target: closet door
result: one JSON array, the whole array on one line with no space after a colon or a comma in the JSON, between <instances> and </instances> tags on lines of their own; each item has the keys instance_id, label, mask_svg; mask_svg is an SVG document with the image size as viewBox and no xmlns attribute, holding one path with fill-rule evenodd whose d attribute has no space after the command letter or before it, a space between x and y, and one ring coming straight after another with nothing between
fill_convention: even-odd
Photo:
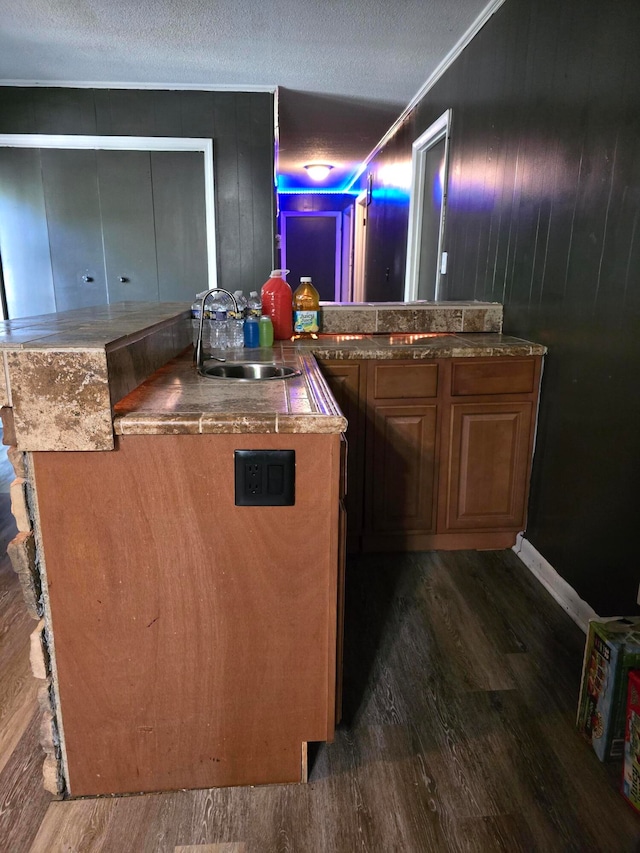
<instances>
[{"instance_id":1,"label":"closet door","mask_svg":"<svg viewBox=\"0 0 640 853\"><path fill-rule=\"evenodd\" d=\"M97 170L108 297L110 303L125 301L158 301L158 278L154 221L154 204L152 184L150 152L144 151L117 151L101 150L97 153Z\"/></svg>"},{"instance_id":2,"label":"closet door","mask_svg":"<svg viewBox=\"0 0 640 853\"><path fill-rule=\"evenodd\" d=\"M123 301L192 301L194 294L209 287L203 154L199 152L167 152L58 149L5 149L0 149L0 240L10 318Z\"/></svg>"},{"instance_id":3,"label":"closet door","mask_svg":"<svg viewBox=\"0 0 640 853\"><path fill-rule=\"evenodd\" d=\"M208 273L204 179L204 158L201 152L184 152L152 152L151 156L159 289L159 301L192 301L194 294L209 288Z\"/></svg>"},{"instance_id":4,"label":"closet door","mask_svg":"<svg viewBox=\"0 0 640 853\"><path fill-rule=\"evenodd\" d=\"M0 250L9 318L16 318L55 312L56 308L45 209L41 171L40 152L35 149L4 148L0 149Z\"/></svg>"},{"instance_id":5,"label":"closet door","mask_svg":"<svg viewBox=\"0 0 640 853\"><path fill-rule=\"evenodd\" d=\"M56 305L57 311L62 311L108 303L97 176L96 150L41 149L42 177Z\"/></svg>"}]
</instances>

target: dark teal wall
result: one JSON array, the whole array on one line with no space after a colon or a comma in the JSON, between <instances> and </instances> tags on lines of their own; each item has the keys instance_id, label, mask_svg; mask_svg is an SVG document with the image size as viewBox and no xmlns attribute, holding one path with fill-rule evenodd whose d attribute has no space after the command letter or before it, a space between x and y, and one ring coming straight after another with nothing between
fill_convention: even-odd
<instances>
[{"instance_id":1,"label":"dark teal wall","mask_svg":"<svg viewBox=\"0 0 640 853\"><path fill-rule=\"evenodd\" d=\"M640 476L640 209L640 3L630 0L602 3L595 0L508 0L421 102L370 167L376 175L384 164L411 159L411 144L446 108L453 108L449 207L446 246L450 258L444 299L498 300L505 304L505 332L545 343L550 348L545 370L527 537L582 597L602 615L637 612L636 599L640 577L637 549L638 511L636 477ZM408 203L374 195L369 217L376 240L369 253L368 298L380 298L387 268L393 272L387 290L401 287L405 261Z\"/></svg>"}]
</instances>

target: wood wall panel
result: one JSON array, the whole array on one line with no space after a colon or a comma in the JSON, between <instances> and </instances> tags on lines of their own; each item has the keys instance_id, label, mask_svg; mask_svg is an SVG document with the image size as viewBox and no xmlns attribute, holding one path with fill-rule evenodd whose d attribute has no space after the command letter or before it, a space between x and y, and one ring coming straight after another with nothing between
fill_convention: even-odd
<instances>
[{"instance_id":1,"label":"wood wall panel","mask_svg":"<svg viewBox=\"0 0 640 853\"><path fill-rule=\"evenodd\" d=\"M301 742L332 739L335 713L338 531L340 436L209 436L133 436L121 438L115 451L107 453L37 453L33 459L48 580L71 795L93 794L301 780ZM234 502L234 449L296 449L296 505L291 507L235 507Z\"/></svg>"},{"instance_id":2,"label":"wood wall panel","mask_svg":"<svg viewBox=\"0 0 640 853\"><path fill-rule=\"evenodd\" d=\"M633 531L636 526L635 482L631 472L638 467L637 425L640 421L640 407L635 366L640 363L640 147L638 33L640 29L640 5L634 0L622 0L613 7L591 0L541 1L507 0L417 106L369 168L377 175L383 166L410 159L411 144L446 108L453 108L450 191L445 249L450 253L444 295L446 299L497 300L505 304L504 332L548 344L527 531L530 541L594 609L602 614L635 613L638 577ZM387 269L405 269L408 196L375 191L368 215L375 238L367 255L367 298L383 298Z\"/></svg>"}]
</instances>

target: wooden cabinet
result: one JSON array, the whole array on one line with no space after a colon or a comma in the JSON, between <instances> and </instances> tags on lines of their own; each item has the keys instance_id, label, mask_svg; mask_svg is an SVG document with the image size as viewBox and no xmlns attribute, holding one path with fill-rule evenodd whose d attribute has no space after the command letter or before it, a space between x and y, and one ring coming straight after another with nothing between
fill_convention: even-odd
<instances>
[{"instance_id":1,"label":"wooden cabinet","mask_svg":"<svg viewBox=\"0 0 640 853\"><path fill-rule=\"evenodd\" d=\"M437 362L371 362L368 366L368 380L365 497L365 536L370 548L391 541L401 548L406 546L413 533L430 534L435 532L436 516L438 409L437 401L439 366Z\"/></svg>"},{"instance_id":2,"label":"wooden cabinet","mask_svg":"<svg viewBox=\"0 0 640 853\"><path fill-rule=\"evenodd\" d=\"M531 402L497 403L453 403L450 413L449 438L449 456L444 499L444 508L440 527L442 531L499 529L512 528L522 529L525 521L525 501L529 468L530 436L533 406Z\"/></svg>"},{"instance_id":3,"label":"wooden cabinet","mask_svg":"<svg viewBox=\"0 0 640 853\"><path fill-rule=\"evenodd\" d=\"M352 361L324 361L319 359L323 374L337 402L348 421L347 438L348 446L345 508L347 512L347 542L350 550L358 550L362 525L364 490L365 415L366 397L366 362L358 360Z\"/></svg>"},{"instance_id":4,"label":"wooden cabinet","mask_svg":"<svg viewBox=\"0 0 640 853\"><path fill-rule=\"evenodd\" d=\"M517 533L525 527L530 467L532 456L541 362L541 357L509 358L473 358L358 362L324 362L323 369L349 424L350 481L347 508L349 515L349 545L352 550L393 550L501 548L513 546ZM356 512L353 530L351 512Z\"/></svg>"},{"instance_id":5,"label":"wooden cabinet","mask_svg":"<svg viewBox=\"0 0 640 853\"><path fill-rule=\"evenodd\" d=\"M55 641L56 681L65 752L66 781L71 796L300 781L305 772L306 742L332 740L339 704L343 570L340 566L340 436L319 434L261 435L138 435L119 437L114 452L33 452L32 467L47 578L46 592ZM234 500L234 451L246 449L294 449L296 456L296 498L294 506L236 506Z\"/></svg>"}]
</instances>

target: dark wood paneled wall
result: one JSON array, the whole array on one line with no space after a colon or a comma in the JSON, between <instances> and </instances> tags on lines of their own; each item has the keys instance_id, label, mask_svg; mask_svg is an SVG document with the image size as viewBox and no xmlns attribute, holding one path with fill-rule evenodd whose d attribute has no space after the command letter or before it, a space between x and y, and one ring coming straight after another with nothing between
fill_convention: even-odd
<instances>
[{"instance_id":1,"label":"dark wood paneled wall","mask_svg":"<svg viewBox=\"0 0 640 853\"><path fill-rule=\"evenodd\" d=\"M371 166L376 175L385 164L410 160L412 142L447 108L453 108L449 210L446 244L450 260L444 299L491 299L505 303L505 332L543 342L550 347L545 369L527 537L565 579L601 614L634 613L640 576L636 545L638 518L636 478L640 472L640 396L637 371L640 361L640 67L637 39L640 32L640 4L633 0L603 4L594 0L508 0L419 104ZM374 191L368 261L368 298L379 298L382 292L396 293L405 266L408 205Z\"/></svg>"},{"instance_id":2,"label":"dark wood paneled wall","mask_svg":"<svg viewBox=\"0 0 640 853\"><path fill-rule=\"evenodd\" d=\"M243 289L247 292L265 281L273 263L275 223L273 96L269 93L240 93L222 92L0 87L0 133L20 133L196 137L213 138L216 191L216 224L219 286L232 290Z\"/></svg>"}]
</instances>

